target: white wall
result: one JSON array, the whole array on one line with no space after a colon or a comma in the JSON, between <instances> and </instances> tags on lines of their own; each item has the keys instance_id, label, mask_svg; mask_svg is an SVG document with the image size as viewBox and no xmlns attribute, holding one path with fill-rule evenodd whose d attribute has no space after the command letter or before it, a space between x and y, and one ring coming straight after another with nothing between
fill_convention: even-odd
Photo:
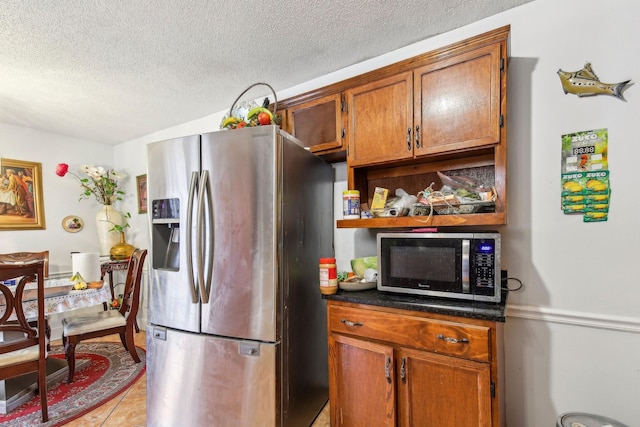
<instances>
[{"instance_id":1,"label":"white wall","mask_svg":"<svg viewBox=\"0 0 640 427\"><path fill-rule=\"evenodd\" d=\"M508 225L499 228L503 235L503 265L526 285L523 290L510 296L506 326L506 379L507 419L509 427L533 427L554 426L558 415L572 410L603 414L630 425L640 425L640 282L633 269L640 228L634 220L640 207L637 191L636 161L640 147L635 138L640 99L635 86L626 91L627 103L608 96L581 98L563 93L556 70L576 71L589 61L602 81L609 83L639 78L640 60L634 51L640 40L640 30L635 22L640 6L632 0L605 3L592 0L536 0L526 5L278 93L282 99L506 25L511 24L511 60L509 64L508 121L508 194L509 202ZM608 223L583 223L580 216L564 216L560 210L560 135L567 133L598 128L609 128L609 160L613 192ZM51 249L75 250L83 236L74 237L58 229L59 220L67 214L68 206L57 202L59 196L72 203L73 185L62 187L53 172L45 180L48 232L2 232L1 248L32 249L42 235ZM145 144L163 139L217 130L223 111L204 118L123 143L111 153L74 154L71 163L104 158L114 159L116 165L134 176L145 172ZM374 230L336 230L336 253L339 269L348 269L351 257L375 253ZM66 160L68 148L86 145L46 134L31 138L32 130L11 140L31 143L33 148L43 148L43 139L59 141L66 150L51 149L44 169L52 171L56 163ZM5 136L22 133L0 125L1 155L28 160L40 157L27 147L5 149ZM135 197L123 205L134 214L135 243L143 246L148 238L146 215L135 215ZM335 165L336 219L341 217L341 191L346 188L345 163ZM92 209L72 211L88 216ZM51 187L61 191L51 195Z\"/></svg>"},{"instance_id":2,"label":"white wall","mask_svg":"<svg viewBox=\"0 0 640 427\"><path fill-rule=\"evenodd\" d=\"M11 125L0 123L0 158L14 159L42 163L42 181L46 230L0 230L0 253L23 251L50 250L50 275L71 271L71 252L97 252L98 248L95 216L101 205L91 199L80 201L81 188L77 180L69 175L63 178L56 175L55 171L57 163L68 163L71 171L78 174L78 168L85 163L113 167L113 147L92 141L78 139ZM84 221L84 227L79 233L67 233L62 227L62 219L70 214L78 216Z\"/></svg>"}]
</instances>

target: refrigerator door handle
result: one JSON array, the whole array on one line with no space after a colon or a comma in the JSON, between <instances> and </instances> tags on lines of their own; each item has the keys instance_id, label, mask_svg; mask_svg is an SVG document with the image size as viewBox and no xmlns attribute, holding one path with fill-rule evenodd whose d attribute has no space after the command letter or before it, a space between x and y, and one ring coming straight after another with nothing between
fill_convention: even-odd
<instances>
[{"instance_id":1,"label":"refrigerator door handle","mask_svg":"<svg viewBox=\"0 0 640 427\"><path fill-rule=\"evenodd\" d=\"M188 275L192 301L195 304L199 302L199 298L197 292L197 288L193 266L193 254L192 223L195 195L198 185L199 173L194 171L191 176L191 177L187 207L186 224L186 239L187 261Z\"/></svg>"},{"instance_id":2,"label":"refrigerator door handle","mask_svg":"<svg viewBox=\"0 0 640 427\"><path fill-rule=\"evenodd\" d=\"M204 169L201 174L198 202L197 224L198 224L197 261L198 265L198 280L200 288L200 295L202 303L206 304L209 302L212 280L214 252L215 241L214 234L214 214L212 193L208 171ZM205 206L209 206L208 215L205 216ZM211 237L207 239L207 232L211 232ZM210 241L211 245L207 245L208 241ZM205 266L207 271L205 276Z\"/></svg>"}]
</instances>

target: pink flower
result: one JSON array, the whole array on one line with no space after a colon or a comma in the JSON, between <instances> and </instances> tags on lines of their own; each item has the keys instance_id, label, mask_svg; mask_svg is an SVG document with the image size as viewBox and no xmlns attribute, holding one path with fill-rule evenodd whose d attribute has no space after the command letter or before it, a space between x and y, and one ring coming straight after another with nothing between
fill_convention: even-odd
<instances>
[{"instance_id":1,"label":"pink flower","mask_svg":"<svg viewBox=\"0 0 640 427\"><path fill-rule=\"evenodd\" d=\"M67 174L69 166L65 163L61 163L57 165L56 170L56 174L61 177L63 177Z\"/></svg>"}]
</instances>

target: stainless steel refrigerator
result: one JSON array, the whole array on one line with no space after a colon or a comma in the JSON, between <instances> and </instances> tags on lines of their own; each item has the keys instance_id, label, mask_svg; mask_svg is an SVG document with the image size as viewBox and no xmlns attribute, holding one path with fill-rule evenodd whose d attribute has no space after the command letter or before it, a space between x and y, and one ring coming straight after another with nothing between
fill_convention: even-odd
<instances>
[{"instance_id":1,"label":"stainless steel refrigerator","mask_svg":"<svg viewBox=\"0 0 640 427\"><path fill-rule=\"evenodd\" d=\"M166 426L309 426L328 400L326 307L318 288L318 258L333 255L333 171L330 165L303 148L299 141L274 126L263 126L191 136L149 144L147 177L151 235L151 262L147 338L147 426Z\"/></svg>"}]
</instances>

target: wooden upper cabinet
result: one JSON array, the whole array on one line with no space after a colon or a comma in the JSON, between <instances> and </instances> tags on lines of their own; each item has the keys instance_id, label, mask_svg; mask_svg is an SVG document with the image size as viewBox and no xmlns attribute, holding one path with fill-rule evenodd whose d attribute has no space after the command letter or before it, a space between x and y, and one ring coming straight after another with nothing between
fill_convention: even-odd
<instances>
[{"instance_id":1,"label":"wooden upper cabinet","mask_svg":"<svg viewBox=\"0 0 640 427\"><path fill-rule=\"evenodd\" d=\"M332 150L341 150L343 147L341 113L341 96L339 93L316 99L287 108L286 117L286 129L314 153L319 153Z\"/></svg>"},{"instance_id":2,"label":"wooden upper cabinet","mask_svg":"<svg viewBox=\"0 0 640 427\"><path fill-rule=\"evenodd\" d=\"M345 131L349 149L347 158L350 167L370 166L431 155L470 149L500 143L501 111L501 66L502 60L500 44L494 44L427 64L410 72L404 72L345 91L346 107Z\"/></svg>"},{"instance_id":3,"label":"wooden upper cabinet","mask_svg":"<svg viewBox=\"0 0 640 427\"><path fill-rule=\"evenodd\" d=\"M502 57L500 44L493 44L418 68L414 72L414 119L416 126L416 139L415 146L416 156L462 150L494 144L500 142L501 113L501 71Z\"/></svg>"},{"instance_id":4,"label":"wooden upper cabinet","mask_svg":"<svg viewBox=\"0 0 640 427\"><path fill-rule=\"evenodd\" d=\"M507 212L506 164L507 135L506 102L510 26L505 26L494 30L285 100L277 105L284 111L283 128L298 138L313 152L331 162L347 161L347 188L360 191L362 205L370 202L376 187L388 188L392 194L400 187L414 196L434 182L440 189L442 184L436 172L451 173L472 178L480 176L485 184L496 189L495 209L471 214L433 215L427 217L378 217L370 219L337 220L338 228L389 228L481 226L506 224Z\"/></svg>"},{"instance_id":5,"label":"wooden upper cabinet","mask_svg":"<svg viewBox=\"0 0 640 427\"><path fill-rule=\"evenodd\" d=\"M413 111L413 80L411 71L399 74L350 89L345 92L346 110L345 131L348 144L348 151L347 160L350 167L355 167L405 159L413 157L413 137L412 133Z\"/></svg>"}]
</instances>

